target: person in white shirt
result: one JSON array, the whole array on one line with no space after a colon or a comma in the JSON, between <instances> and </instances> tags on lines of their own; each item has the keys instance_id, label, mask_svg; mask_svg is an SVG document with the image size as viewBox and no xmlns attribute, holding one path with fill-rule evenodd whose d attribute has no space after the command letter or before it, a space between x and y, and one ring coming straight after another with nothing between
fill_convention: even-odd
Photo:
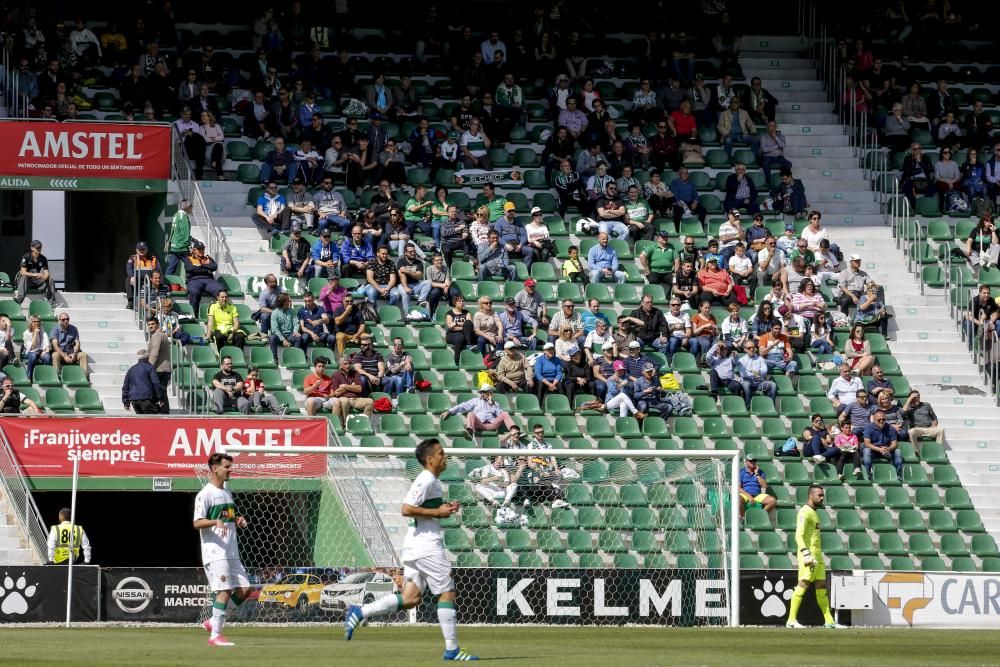
<instances>
[{"instance_id":1,"label":"person in white shirt","mask_svg":"<svg viewBox=\"0 0 1000 667\"><path fill-rule=\"evenodd\" d=\"M505 506L509 505L518 488L516 483L512 482L510 474L505 467L502 456L496 456L493 461L471 471L470 478L475 482L474 487L475 491L494 506Z\"/></svg>"},{"instance_id":2,"label":"person in white shirt","mask_svg":"<svg viewBox=\"0 0 1000 667\"><path fill-rule=\"evenodd\" d=\"M805 239L808 245L808 249L816 253L820 251L821 247L821 243L824 239L829 240L828 230L821 225L821 212L814 210L808 213L808 224L801 232L800 238ZM839 246L831 242L830 247L831 252L835 255L839 255Z\"/></svg>"},{"instance_id":3,"label":"person in white shirt","mask_svg":"<svg viewBox=\"0 0 1000 667\"><path fill-rule=\"evenodd\" d=\"M192 110L186 106L181 111L181 118L174 122L174 126L184 145L187 157L195 163L195 180L202 180L205 161L206 143L201 126L192 119Z\"/></svg>"},{"instance_id":4,"label":"person in white shirt","mask_svg":"<svg viewBox=\"0 0 1000 667\"><path fill-rule=\"evenodd\" d=\"M210 481L196 496L193 525L200 535L204 568L211 588L215 595L211 617L203 622L203 627L210 632L209 646L233 646L222 634L229 602L233 603L234 609L250 596L251 588L246 571L240 560L237 539L237 530L247 527L247 520L237 514L233 497L225 487L231 476L232 456L216 452L207 459Z\"/></svg>"},{"instance_id":5,"label":"person in white shirt","mask_svg":"<svg viewBox=\"0 0 1000 667\"><path fill-rule=\"evenodd\" d=\"M349 607L345 617L345 639L349 641L365 619L416 607L422 600L425 588L438 597L437 614L445 641L444 660L479 660L459 649L457 640L456 588L449 559L443 545L443 537L439 521L449 517L460 510L459 502L445 502L439 477L447 465L447 456L438 439L432 438L419 443L415 452L416 459L424 468L412 484L402 504L402 515L412 520L405 537L401 553L404 585L402 593L395 593L383 596L365 605Z\"/></svg>"},{"instance_id":6,"label":"person in white shirt","mask_svg":"<svg viewBox=\"0 0 1000 667\"><path fill-rule=\"evenodd\" d=\"M86 25L82 19L77 19L75 25L75 30L71 31L69 37L74 53L89 64L102 57L102 52L99 40L96 36Z\"/></svg>"},{"instance_id":7,"label":"person in white shirt","mask_svg":"<svg viewBox=\"0 0 1000 667\"><path fill-rule=\"evenodd\" d=\"M722 223L718 231L720 248L721 266L729 266L729 258L733 256L737 245L745 240L746 236L745 231L741 226L740 217L740 213L737 209L733 209L728 212L728 218L726 222Z\"/></svg>"},{"instance_id":8,"label":"person in white shirt","mask_svg":"<svg viewBox=\"0 0 1000 667\"><path fill-rule=\"evenodd\" d=\"M855 392L865 389L860 377L852 375L850 364L845 363L840 366L840 373L838 377L831 382L827 395L836 411L838 415L845 409L857 400Z\"/></svg>"},{"instance_id":9,"label":"person in white shirt","mask_svg":"<svg viewBox=\"0 0 1000 667\"><path fill-rule=\"evenodd\" d=\"M736 284L745 286L748 293L747 295L752 301L757 282L752 260L746 253L745 245L741 242L735 246L735 254L729 259L728 268Z\"/></svg>"},{"instance_id":10,"label":"person in white shirt","mask_svg":"<svg viewBox=\"0 0 1000 667\"><path fill-rule=\"evenodd\" d=\"M595 323L595 329L588 334L584 342L583 347L586 358L590 364L595 363L594 345L600 345L602 350L606 347L613 347L614 343L613 336L608 325L604 320L598 319ZM615 351L615 359L619 355Z\"/></svg>"}]
</instances>

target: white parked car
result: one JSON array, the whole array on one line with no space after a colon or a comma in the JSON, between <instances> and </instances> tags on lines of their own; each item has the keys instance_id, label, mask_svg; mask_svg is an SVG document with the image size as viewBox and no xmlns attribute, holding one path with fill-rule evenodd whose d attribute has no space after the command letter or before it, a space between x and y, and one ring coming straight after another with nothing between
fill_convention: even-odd
<instances>
[{"instance_id":1,"label":"white parked car","mask_svg":"<svg viewBox=\"0 0 1000 667\"><path fill-rule=\"evenodd\" d=\"M399 592L391 576L378 572L357 572L349 575L339 582L325 586L321 592L320 603L321 609L338 613L344 613L349 606L366 604L385 594Z\"/></svg>"}]
</instances>

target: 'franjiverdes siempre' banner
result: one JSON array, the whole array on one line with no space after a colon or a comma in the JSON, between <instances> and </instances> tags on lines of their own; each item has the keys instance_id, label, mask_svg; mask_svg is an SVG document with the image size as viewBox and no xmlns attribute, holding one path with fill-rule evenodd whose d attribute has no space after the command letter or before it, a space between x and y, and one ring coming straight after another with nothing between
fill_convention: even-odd
<instances>
[{"instance_id":1,"label":"'franjiverdes siempre' banner","mask_svg":"<svg viewBox=\"0 0 1000 667\"><path fill-rule=\"evenodd\" d=\"M325 419L301 419L179 418L13 417L0 419L0 427L26 475L39 477L72 475L73 459L79 459L81 476L187 477L194 474L195 466L203 466L210 454L227 445L261 445L275 448L275 453L234 455L234 474L245 477L304 477L325 475L327 462L324 455L282 454L280 448L293 445L327 446L327 424Z\"/></svg>"},{"instance_id":2,"label":"'franjiverdes siempre' banner","mask_svg":"<svg viewBox=\"0 0 1000 667\"><path fill-rule=\"evenodd\" d=\"M86 122L76 123L24 122L0 122L0 188L49 189L162 190L171 174L171 129L167 125Z\"/></svg>"}]
</instances>

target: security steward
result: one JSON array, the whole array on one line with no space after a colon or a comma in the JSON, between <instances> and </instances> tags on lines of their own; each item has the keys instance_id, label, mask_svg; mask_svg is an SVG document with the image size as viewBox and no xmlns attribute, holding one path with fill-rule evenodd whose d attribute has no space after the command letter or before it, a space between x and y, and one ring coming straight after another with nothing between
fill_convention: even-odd
<instances>
[{"instance_id":1,"label":"security steward","mask_svg":"<svg viewBox=\"0 0 1000 667\"><path fill-rule=\"evenodd\" d=\"M58 565L68 564L72 555L74 565L79 563L81 546L83 551L83 564L90 564L92 551L90 542L83 528L70 522L71 512L69 508L64 508L59 511L58 516L60 523L51 527L47 545L48 563Z\"/></svg>"},{"instance_id":2,"label":"security steward","mask_svg":"<svg viewBox=\"0 0 1000 667\"><path fill-rule=\"evenodd\" d=\"M126 410L133 409L136 414L160 414L160 402L165 396L155 369L148 359L148 349L141 349L136 352L138 361L126 372L122 387L122 401Z\"/></svg>"},{"instance_id":3,"label":"security steward","mask_svg":"<svg viewBox=\"0 0 1000 667\"><path fill-rule=\"evenodd\" d=\"M186 285L189 301L195 313L199 313L201 298L206 292L216 297L219 291L225 289L224 285L215 279L215 273L218 269L217 262L205 253L205 244L201 241L195 241L192 245L192 250L183 260L186 278Z\"/></svg>"},{"instance_id":4,"label":"security steward","mask_svg":"<svg viewBox=\"0 0 1000 667\"><path fill-rule=\"evenodd\" d=\"M141 292L144 279L149 277L151 273L160 269L157 257L150 254L148 244L140 240L135 247L135 252L128 259L126 265L126 288L127 308L131 310L134 306L134 296L137 290Z\"/></svg>"}]
</instances>

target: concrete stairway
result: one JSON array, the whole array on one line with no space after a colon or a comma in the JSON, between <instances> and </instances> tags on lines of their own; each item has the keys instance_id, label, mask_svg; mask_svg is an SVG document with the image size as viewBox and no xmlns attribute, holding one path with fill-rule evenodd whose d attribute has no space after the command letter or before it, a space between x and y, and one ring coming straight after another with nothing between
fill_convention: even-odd
<instances>
[{"instance_id":1,"label":"concrete stairway","mask_svg":"<svg viewBox=\"0 0 1000 667\"><path fill-rule=\"evenodd\" d=\"M943 290L921 290L917 278L907 271L904 253L897 249L858 163L848 144L848 137L838 122L809 61L803 58L799 38L760 36L744 37L744 56L741 61L746 77L761 76L764 86L780 100L776 119L787 140L786 156L793 162L795 175L803 180L811 207L820 210L832 239L840 244L845 255L857 252L863 257L863 268L885 288L890 311L895 315L890 327L890 349L911 386L921 392L922 399L932 404L946 433L947 453L991 535L1000 541L1000 508L995 508L995 490L1000 484L1000 448L994 436L1000 424L1000 410L988 387L984 385L948 311Z\"/></svg>"},{"instance_id":2,"label":"concrete stairway","mask_svg":"<svg viewBox=\"0 0 1000 667\"><path fill-rule=\"evenodd\" d=\"M12 509L4 493L3 485L0 485L0 563L6 566L21 565L38 565L42 563L41 559L25 540L17 519L11 514Z\"/></svg>"},{"instance_id":3,"label":"concrete stairway","mask_svg":"<svg viewBox=\"0 0 1000 667\"><path fill-rule=\"evenodd\" d=\"M261 276L279 269L278 257L270 251L269 243L251 222L252 208L246 204L247 185L238 182L228 181L202 181L198 183L209 214L216 225L222 228L227 239L234 260L238 265L241 276Z\"/></svg>"}]
</instances>

